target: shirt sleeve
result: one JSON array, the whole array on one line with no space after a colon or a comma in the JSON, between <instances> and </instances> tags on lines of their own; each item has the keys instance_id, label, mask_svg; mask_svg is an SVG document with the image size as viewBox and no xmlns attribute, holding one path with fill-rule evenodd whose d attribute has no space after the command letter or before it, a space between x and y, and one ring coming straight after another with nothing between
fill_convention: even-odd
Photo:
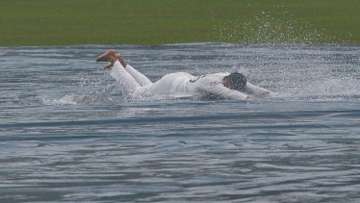
<instances>
[{"instance_id":1,"label":"shirt sleeve","mask_svg":"<svg viewBox=\"0 0 360 203\"><path fill-rule=\"evenodd\" d=\"M150 80L143 74L131 66L132 65L127 64L126 68L125 69L128 73L132 75L135 80L142 86L149 85L147 84L152 84L151 80Z\"/></svg>"},{"instance_id":2,"label":"shirt sleeve","mask_svg":"<svg viewBox=\"0 0 360 203\"><path fill-rule=\"evenodd\" d=\"M211 85L207 87L202 88L202 91L204 91L210 94L221 97L225 99L244 100L248 100L249 98L249 96L247 94L240 92L239 91L230 89L226 87L221 84L217 84L215 85Z\"/></svg>"},{"instance_id":3,"label":"shirt sleeve","mask_svg":"<svg viewBox=\"0 0 360 203\"><path fill-rule=\"evenodd\" d=\"M270 94L272 92L268 90L257 86L252 84L248 82L247 82L245 90L247 93L257 96L265 96Z\"/></svg>"},{"instance_id":4,"label":"shirt sleeve","mask_svg":"<svg viewBox=\"0 0 360 203\"><path fill-rule=\"evenodd\" d=\"M116 61L110 71L110 75L118 82L119 82L124 89L125 90L129 93L131 93L135 91L136 89L140 87L140 84L134 79L132 75L129 74L121 64L119 61Z\"/></svg>"}]
</instances>

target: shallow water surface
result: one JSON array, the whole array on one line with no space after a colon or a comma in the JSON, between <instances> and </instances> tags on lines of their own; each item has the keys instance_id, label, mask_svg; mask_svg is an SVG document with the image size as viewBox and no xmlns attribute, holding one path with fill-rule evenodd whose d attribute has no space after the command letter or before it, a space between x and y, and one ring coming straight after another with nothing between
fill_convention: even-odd
<instances>
[{"instance_id":1,"label":"shallow water surface","mask_svg":"<svg viewBox=\"0 0 360 203\"><path fill-rule=\"evenodd\" d=\"M354 46L323 45L319 46L297 45L177 44L157 46L92 46L0 48L0 202L287 202L360 202L360 47ZM173 100L151 99L128 101L122 96L119 85L95 61L96 55L109 48L117 48L133 66L155 81L167 73L182 71L197 74L238 70L244 72L252 82L275 92L274 97L245 102L227 100L205 101L186 99Z\"/></svg>"}]
</instances>

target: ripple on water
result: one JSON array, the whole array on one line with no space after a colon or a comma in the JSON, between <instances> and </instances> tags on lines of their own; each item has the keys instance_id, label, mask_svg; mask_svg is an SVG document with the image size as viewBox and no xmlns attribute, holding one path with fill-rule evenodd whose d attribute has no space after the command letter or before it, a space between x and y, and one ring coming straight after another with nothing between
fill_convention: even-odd
<instances>
[{"instance_id":1,"label":"ripple on water","mask_svg":"<svg viewBox=\"0 0 360 203\"><path fill-rule=\"evenodd\" d=\"M359 202L360 179L359 140L359 48L355 46L325 45L241 45L233 44L197 43L154 46L114 46L34 47L0 48L0 85L0 202L135 202L280 202ZM108 48L119 49L132 65L154 80L167 73L181 71L199 74L224 71L239 70L245 73L251 81L276 92L275 97L249 102L223 101L202 101L187 99L169 100L155 98L131 101L123 97L119 87L94 59L97 54Z\"/></svg>"}]
</instances>

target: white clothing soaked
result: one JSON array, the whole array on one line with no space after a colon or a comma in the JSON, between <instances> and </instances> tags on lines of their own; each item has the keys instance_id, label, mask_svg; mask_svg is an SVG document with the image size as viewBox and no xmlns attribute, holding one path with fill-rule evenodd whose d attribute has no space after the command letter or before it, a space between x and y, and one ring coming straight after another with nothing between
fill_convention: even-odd
<instances>
[{"instance_id":1,"label":"white clothing soaked","mask_svg":"<svg viewBox=\"0 0 360 203\"><path fill-rule=\"evenodd\" d=\"M144 75L128 64L125 69L119 61L116 61L110 71L110 75L119 82L130 97L135 98L158 96L165 97L185 97L208 98L219 98L230 99L245 100L250 97L245 93L249 93L256 96L264 95L270 93L268 90L255 86L248 82L245 88L244 93L239 91L230 89L224 86L222 82L224 77L231 73L217 73L204 75L197 77L185 72L180 72L168 74L157 81L153 83Z\"/></svg>"}]
</instances>

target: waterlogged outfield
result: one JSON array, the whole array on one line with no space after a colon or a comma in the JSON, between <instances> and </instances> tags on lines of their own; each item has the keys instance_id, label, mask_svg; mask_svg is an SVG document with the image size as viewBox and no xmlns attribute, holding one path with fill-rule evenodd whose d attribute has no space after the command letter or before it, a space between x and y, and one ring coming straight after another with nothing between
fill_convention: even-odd
<instances>
[{"instance_id":1,"label":"waterlogged outfield","mask_svg":"<svg viewBox=\"0 0 360 203\"><path fill-rule=\"evenodd\" d=\"M360 43L360 0L354 0L61 0L0 0L0 46L17 45L35 45L96 44L119 43L136 44L152 44L186 42L217 41L254 43L259 42L323 42Z\"/></svg>"}]
</instances>

